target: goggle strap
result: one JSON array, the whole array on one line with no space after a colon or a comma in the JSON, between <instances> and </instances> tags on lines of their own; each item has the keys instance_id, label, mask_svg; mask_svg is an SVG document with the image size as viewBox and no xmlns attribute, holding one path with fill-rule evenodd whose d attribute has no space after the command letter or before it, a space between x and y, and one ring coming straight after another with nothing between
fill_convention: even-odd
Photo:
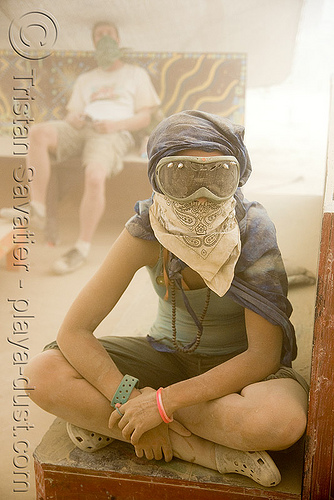
<instances>
[{"instance_id":1,"label":"goggle strap","mask_svg":"<svg viewBox=\"0 0 334 500\"><path fill-rule=\"evenodd\" d=\"M191 316L195 324L199 330L202 335L203 330L203 326L190 304L188 299L184 292L183 283L185 282L178 279L175 282L180 290L183 298L184 304L188 312ZM188 349L196 340L197 339L195 339L192 344L188 345Z\"/></svg>"},{"instance_id":2,"label":"goggle strap","mask_svg":"<svg viewBox=\"0 0 334 500\"><path fill-rule=\"evenodd\" d=\"M169 292L169 287L170 281L168 277L167 270L167 264L169 255L169 251L165 248L163 250L163 273L164 281L166 289L166 294L165 292L164 300L166 301L168 300Z\"/></svg>"},{"instance_id":3,"label":"goggle strap","mask_svg":"<svg viewBox=\"0 0 334 500\"><path fill-rule=\"evenodd\" d=\"M167 264L169 260L169 252L165 247L163 250L163 274L166 291L164 298L167 302L169 295L169 291L170 279L168 276L167 268ZM180 283L181 285L180 289L187 290L189 290L189 286L186 283L181 275Z\"/></svg>"}]
</instances>

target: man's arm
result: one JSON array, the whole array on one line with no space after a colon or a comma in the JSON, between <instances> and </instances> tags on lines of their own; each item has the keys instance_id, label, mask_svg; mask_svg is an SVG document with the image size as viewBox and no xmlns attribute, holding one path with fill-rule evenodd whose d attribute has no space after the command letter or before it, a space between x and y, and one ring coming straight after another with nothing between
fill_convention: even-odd
<instances>
[{"instance_id":1,"label":"man's arm","mask_svg":"<svg viewBox=\"0 0 334 500\"><path fill-rule=\"evenodd\" d=\"M68 113L65 118L65 121L71 125L73 127L77 129L81 129L84 126L85 122L85 118L83 114L75 112L68 112Z\"/></svg>"}]
</instances>

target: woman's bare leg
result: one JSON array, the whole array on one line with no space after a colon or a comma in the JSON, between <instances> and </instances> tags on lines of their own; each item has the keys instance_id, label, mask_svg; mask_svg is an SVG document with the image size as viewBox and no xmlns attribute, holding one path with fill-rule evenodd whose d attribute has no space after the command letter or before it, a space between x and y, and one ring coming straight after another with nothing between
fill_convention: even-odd
<instances>
[{"instance_id":1,"label":"woman's bare leg","mask_svg":"<svg viewBox=\"0 0 334 500\"><path fill-rule=\"evenodd\" d=\"M233 448L241 450L281 450L287 448L293 444L303 435L306 426L307 412L307 394L298 382L289 378L281 378L252 384L243 389L240 394L232 394L218 399L179 410L173 416L184 425L193 433L211 441Z\"/></svg>"},{"instance_id":2,"label":"woman's bare leg","mask_svg":"<svg viewBox=\"0 0 334 500\"><path fill-rule=\"evenodd\" d=\"M79 374L66 360L58 349L42 352L32 359L25 372L25 376L29 378L29 387L36 387L28 393L31 399L44 410L78 426L120 440L125 441L117 425L112 430L107 426L111 411L110 403L105 397L83 378ZM185 438L172 431L170 435L174 454L187 461L195 462L207 467L216 469L214 444L195 436ZM115 392L117 388L115 383Z\"/></svg>"},{"instance_id":3,"label":"woman's bare leg","mask_svg":"<svg viewBox=\"0 0 334 500\"><path fill-rule=\"evenodd\" d=\"M287 447L302 435L307 417L301 418L304 399L297 383L289 379L279 379L250 386L242 391L242 395L232 395L210 402L179 410L174 417L193 433L190 437L185 437L171 431L170 436L174 455L187 461L194 462L216 470L216 443L232 448L243 450L251 450L272 449L269 445L273 443L275 449ZM77 426L120 440L124 440L118 426L108 429L108 422L111 411L110 403L103 395L84 379L77 372L66 360L59 350L50 350L36 356L27 367L25 374L29 379L29 387L36 387L29 394L32 400L43 409ZM274 392L277 397L283 397L287 391L292 393L290 407L285 406L288 398L283 399L283 411L277 414L278 403L269 411L270 400L269 391ZM290 421L290 428L280 432L282 413L286 413L291 409L293 410L289 419L284 418L283 427ZM257 405L261 404L268 407L266 411ZM286 440L284 444L279 442L283 435ZM264 404L269 397L268 406ZM294 398L298 403L293 406ZM115 392L118 387L115 382ZM289 437L285 438L284 432Z\"/></svg>"}]
</instances>

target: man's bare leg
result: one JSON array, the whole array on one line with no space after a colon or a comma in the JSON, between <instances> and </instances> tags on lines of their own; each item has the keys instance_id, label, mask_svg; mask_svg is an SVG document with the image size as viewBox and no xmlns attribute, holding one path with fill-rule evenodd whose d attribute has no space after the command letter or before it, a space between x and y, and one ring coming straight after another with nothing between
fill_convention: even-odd
<instances>
[{"instance_id":1,"label":"man's bare leg","mask_svg":"<svg viewBox=\"0 0 334 500\"><path fill-rule=\"evenodd\" d=\"M105 209L105 187L107 172L105 168L99 164L88 164L85 170L85 178L84 191L80 206L79 215L80 227L79 232L79 236L73 248L67 252L54 263L53 270L56 274L65 274L76 270L84 264L88 256L91 245L91 241Z\"/></svg>"},{"instance_id":2,"label":"man's bare leg","mask_svg":"<svg viewBox=\"0 0 334 500\"><path fill-rule=\"evenodd\" d=\"M87 242L91 242L93 236L105 209L105 186L107 175L106 169L101 165L88 164L85 170L85 183L83 196L81 202L79 215L80 219L80 223L79 240Z\"/></svg>"},{"instance_id":3,"label":"man's bare leg","mask_svg":"<svg viewBox=\"0 0 334 500\"><path fill-rule=\"evenodd\" d=\"M56 150L57 144L57 131L55 127L48 123L42 123L33 126L30 131L29 137L30 145L27 157L27 167L35 168L35 173L31 188L31 198L33 202L37 202L45 206L46 200L46 195L50 176L51 168L49 153Z\"/></svg>"}]
</instances>

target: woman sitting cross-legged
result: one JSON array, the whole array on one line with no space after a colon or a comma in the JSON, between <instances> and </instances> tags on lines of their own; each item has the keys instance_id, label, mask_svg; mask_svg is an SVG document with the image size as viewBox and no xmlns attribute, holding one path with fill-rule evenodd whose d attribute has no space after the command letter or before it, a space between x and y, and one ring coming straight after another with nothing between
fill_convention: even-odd
<instances>
[{"instance_id":1,"label":"woman sitting cross-legged","mask_svg":"<svg viewBox=\"0 0 334 500\"><path fill-rule=\"evenodd\" d=\"M136 212L112 247L100 268L78 296L65 318L55 342L50 344L27 365L26 375L35 389L29 394L33 401L45 410L66 420L70 437L80 448L93 451L110 443L112 438L132 443L137 457L170 461L173 456L226 473L242 474L265 486L278 485L281 475L266 450L283 450L294 444L305 432L307 409L307 383L290 367L296 353L295 333L289 318L292 309L287 297L287 278L277 244L274 227L263 207L257 203L245 200L240 189L251 174L251 164L243 139L243 128L221 117L198 111L184 111L162 121L153 132L148 143L148 175L153 188L153 198L136 203ZM143 267L147 268L159 300L157 317L147 337L94 337L94 331L119 300L137 270Z\"/></svg>"}]
</instances>

